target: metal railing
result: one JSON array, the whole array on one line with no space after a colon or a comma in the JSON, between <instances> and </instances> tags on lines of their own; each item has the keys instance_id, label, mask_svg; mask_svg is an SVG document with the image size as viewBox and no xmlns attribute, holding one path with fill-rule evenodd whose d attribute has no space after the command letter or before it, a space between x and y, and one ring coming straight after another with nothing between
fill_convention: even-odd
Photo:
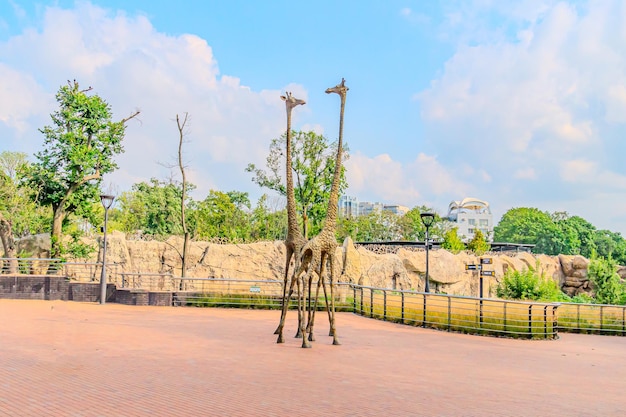
<instances>
[{"instance_id":1,"label":"metal railing","mask_svg":"<svg viewBox=\"0 0 626 417\"><path fill-rule=\"evenodd\" d=\"M138 289L142 289L148 291L177 291L181 288L176 283L172 275L173 274L153 273L137 273L121 272L115 276L112 282L119 288Z\"/></svg>"},{"instance_id":2,"label":"metal railing","mask_svg":"<svg viewBox=\"0 0 626 417\"><path fill-rule=\"evenodd\" d=\"M535 303L457 296L409 291L401 291L353 285L354 313L370 317L399 323L465 333L522 338L530 338L551 339L557 337L557 312L558 304L548 303Z\"/></svg>"},{"instance_id":3,"label":"metal railing","mask_svg":"<svg viewBox=\"0 0 626 417\"><path fill-rule=\"evenodd\" d=\"M64 276L73 281L86 282L92 282L100 280L102 269L102 262L96 262L91 263L85 262L66 262L60 259L46 258L0 258L0 275L49 275ZM113 282L118 274L118 264L107 264L107 278Z\"/></svg>"},{"instance_id":4,"label":"metal railing","mask_svg":"<svg viewBox=\"0 0 626 417\"><path fill-rule=\"evenodd\" d=\"M22 275L61 275L63 261L59 259L45 258L0 258L0 275L5 275L9 274L13 275L17 274Z\"/></svg>"},{"instance_id":5,"label":"metal railing","mask_svg":"<svg viewBox=\"0 0 626 417\"><path fill-rule=\"evenodd\" d=\"M338 310L348 311L373 318L406 324L467 333L526 338L555 338L558 331L626 336L626 306L591 304L522 302L496 299L486 299L369 287L346 283L338 283L335 288L335 303ZM107 265L107 282L115 284L118 288L133 289L155 292L172 292L173 305L242 307L253 308L280 308L282 301L282 281L217 278L185 278L175 277L170 274L120 272L118 264ZM99 282L102 269L102 263L64 262L58 259L30 258L0 258L0 275L51 275L64 276L75 282ZM325 299L321 294L317 304L319 309L325 308ZM289 308L296 308L297 302L293 296Z\"/></svg>"},{"instance_id":6,"label":"metal railing","mask_svg":"<svg viewBox=\"0 0 626 417\"><path fill-rule=\"evenodd\" d=\"M193 278L171 278L175 283L184 289L173 293L173 301L174 305L217 307L240 307L262 309L279 309L282 305L282 281L254 280L247 280L220 278L207 278L203 279ZM351 297L352 291L349 285L338 284L334 295L337 311L352 311L352 301ZM325 299L321 290L318 301L318 309L325 308ZM297 301L294 295L290 300L290 309L297 308Z\"/></svg>"},{"instance_id":7,"label":"metal railing","mask_svg":"<svg viewBox=\"0 0 626 417\"><path fill-rule=\"evenodd\" d=\"M561 303L559 307L558 330L565 332L626 336L626 306L618 305L586 304Z\"/></svg>"}]
</instances>

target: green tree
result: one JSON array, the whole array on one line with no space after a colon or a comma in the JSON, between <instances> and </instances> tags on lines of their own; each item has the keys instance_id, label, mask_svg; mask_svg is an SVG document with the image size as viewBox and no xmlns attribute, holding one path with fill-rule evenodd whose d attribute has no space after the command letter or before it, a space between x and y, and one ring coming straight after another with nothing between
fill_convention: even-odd
<instances>
[{"instance_id":1,"label":"green tree","mask_svg":"<svg viewBox=\"0 0 626 417\"><path fill-rule=\"evenodd\" d=\"M536 244L538 239L546 228L550 228L553 223L550 215L535 208L525 208L514 208L507 211L503 216L498 225L494 227L494 240L500 242L520 243L529 244Z\"/></svg>"},{"instance_id":2,"label":"green tree","mask_svg":"<svg viewBox=\"0 0 626 417\"><path fill-rule=\"evenodd\" d=\"M118 122L112 121L111 107L100 96L87 94L91 89L81 90L78 83L74 81L60 88L56 96L60 109L51 114L52 124L39 130L44 136L44 149L36 154L37 162L33 163L28 174L28 184L35 189L40 203L52 208L51 257L58 257L62 254L61 246L62 226L68 214L75 213L87 218L92 211L92 202L98 201L99 185L104 174L112 172L117 168L114 157L123 151L122 143L125 133L125 123L140 112L136 112L129 117Z\"/></svg>"},{"instance_id":3,"label":"green tree","mask_svg":"<svg viewBox=\"0 0 626 417\"><path fill-rule=\"evenodd\" d=\"M250 234L251 230L250 226L249 217L245 210L250 205L247 193L235 192L224 193L219 191L211 190L205 200L198 202L193 202L190 221L195 238L204 239L218 238L226 242L245 242L250 240Z\"/></svg>"},{"instance_id":4,"label":"green tree","mask_svg":"<svg viewBox=\"0 0 626 417\"><path fill-rule=\"evenodd\" d=\"M532 244L536 245L533 251L537 253L558 254L559 243L558 242L558 229L549 213L541 211L535 208L514 208L506 212L498 224L494 229L494 240L500 242Z\"/></svg>"},{"instance_id":5,"label":"green tree","mask_svg":"<svg viewBox=\"0 0 626 417\"><path fill-rule=\"evenodd\" d=\"M613 232L606 230L595 230L593 240L596 250L597 256L605 259L610 258L617 262L619 265L626 265L626 242L620 233Z\"/></svg>"},{"instance_id":6,"label":"green tree","mask_svg":"<svg viewBox=\"0 0 626 417\"><path fill-rule=\"evenodd\" d=\"M287 230L287 212L283 204L280 210L272 210L269 206L269 197L265 194L258 199L256 207L252 211L250 216L251 228L251 241L265 241L284 240Z\"/></svg>"},{"instance_id":7,"label":"green tree","mask_svg":"<svg viewBox=\"0 0 626 417\"><path fill-rule=\"evenodd\" d=\"M473 237L467 245L467 249L471 250L477 255L481 255L490 250L490 244L486 240L482 232L478 229L476 229Z\"/></svg>"},{"instance_id":8,"label":"green tree","mask_svg":"<svg viewBox=\"0 0 626 417\"><path fill-rule=\"evenodd\" d=\"M458 226L450 229L445 232L443 242L441 246L445 249L452 253L456 254L464 250L465 250L465 245L462 241L458 235Z\"/></svg>"},{"instance_id":9,"label":"green tree","mask_svg":"<svg viewBox=\"0 0 626 417\"><path fill-rule=\"evenodd\" d=\"M602 304L623 304L625 300L625 296L626 292L624 287L617 272L617 266L614 260L610 258L604 259L592 259L588 267L588 276L594 285L595 295L596 302Z\"/></svg>"},{"instance_id":10,"label":"green tree","mask_svg":"<svg viewBox=\"0 0 626 417\"><path fill-rule=\"evenodd\" d=\"M292 131L292 165L294 180L294 191L297 209L301 216L304 236L308 236L310 231L313 235L321 230L325 216L334 173L337 146L336 142L330 143L323 135L319 135L314 132L302 132ZM283 182L284 162L284 154L286 133L279 138L272 140L268 157L266 159L267 170L259 169L253 164L249 164L245 171L253 174L253 181L261 187L276 191L282 196L286 196L286 187ZM341 180L339 191L340 195L347 187L344 168L342 165ZM348 158L348 148L344 145L344 160Z\"/></svg>"},{"instance_id":11,"label":"green tree","mask_svg":"<svg viewBox=\"0 0 626 417\"><path fill-rule=\"evenodd\" d=\"M579 243L579 249L577 252L573 252L570 254L579 254L591 259L593 253L597 253L596 243L595 245L594 237L596 229L593 225L584 219L578 216L571 216L564 220L564 221L568 226L576 231Z\"/></svg>"},{"instance_id":12,"label":"green tree","mask_svg":"<svg viewBox=\"0 0 626 417\"><path fill-rule=\"evenodd\" d=\"M409 241L417 241L425 239L425 227L422 222L420 214L424 212L434 212L433 210L423 206L414 207L402 216L398 221L402 236L402 240ZM435 234L435 227L430 228L430 236L431 240ZM441 219L437 215L435 219L435 225L439 223Z\"/></svg>"},{"instance_id":13,"label":"green tree","mask_svg":"<svg viewBox=\"0 0 626 417\"><path fill-rule=\"evenodd\" d=\"M179 235L183 233L181 222L181 209L182 187L176 182L164 182L153 178L149 183L144 182L133 185L131 192L125 192L117 199L121 210L112 212L111 219L115 226L128 233L139 231L144 234L156 236ZM188 189L193 188L191 184L187 184Z\"/></svg>"},{"instance_id":14,"label":"green tree","mask_svg":"<svg viewBox=\"0 0 626 417\"><path fill-rule=\"evenodd\" d=\"M47 230L45 225L49 219L43 209L30 199L28 190L20 185L19 181L21 175L28 166L27 155L19 152L2 151L0 155L0 239L5 257L14 258L18 256L15 243L15 238L34 233L39 233ZM17 264L13 261L9 261L9 270L15 271Z\"/></svg>"}]
</instances>

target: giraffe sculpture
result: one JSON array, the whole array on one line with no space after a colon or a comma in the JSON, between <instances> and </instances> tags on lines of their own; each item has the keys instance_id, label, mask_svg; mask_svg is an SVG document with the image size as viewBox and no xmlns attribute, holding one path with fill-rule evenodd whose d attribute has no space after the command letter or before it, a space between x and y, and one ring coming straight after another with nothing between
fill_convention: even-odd
<instances>
[{"instance_id":1,"label":"giraffe sculpture","mask_svg":"<svg viewBox=\"0 0 626 417\"><path fill-rule=\"evenodd\" d=\"M287 236L285 240L286 254L286 260L284 280L282 300L282 309L280 322L275 332L278 336L277 343L284 343L283 330L288 307L289 301L293 292L293 278L288 295L286 291L287 287L289 266L293 256L294 259L294 272L300 268L300 253L307 241L301 233L297 219L296 205L295 200L292 167L291 144L291 113L293 108L297 106L306 104L304 100L297 99L288 91L285 96L280 97L286 103L287 121L286 148L286 184L288 227ZM298 294L299 300L302 294ZM300 325L298 329L300 332Z\"/></svg>"},{"instance_id":2,"label":"giraffe sculpture","mask_svg":"<svg viewBox=\"0 0 626 417\"><path fill-rule=\"evenodd\" d=\"M302 295L306 291L307 281L310 289L313 272L319 276L318 287L323 284L324 266L328 259L330 266L330 307L329 311L330 329L330 334L333 338L333 345L339 345L335 323L335 309L333 289L334 283L338 275L335 265L336 250L338 246L335 234L338 208L338 198L343 156L343 127L345 102L348 89L345 85L345 79L342 79L341 83L325 90L326 94L337 93L341 98L339 135L334 175L329 198L326 217L322 231L316 236L307 242L300 253L300 268L295 271L298 279L298 289L299 295L302 287ZM302 348L312 347L309 342L314 340L313 329L315 307L309 313L309 321L305 330L304 309L299 307L299 323L303 341ZM306 268L306 274L302 274ZM308 331L308 341L306 335ZM325 283L324 292L326 293Z\"/></svg>"}]
</instances>

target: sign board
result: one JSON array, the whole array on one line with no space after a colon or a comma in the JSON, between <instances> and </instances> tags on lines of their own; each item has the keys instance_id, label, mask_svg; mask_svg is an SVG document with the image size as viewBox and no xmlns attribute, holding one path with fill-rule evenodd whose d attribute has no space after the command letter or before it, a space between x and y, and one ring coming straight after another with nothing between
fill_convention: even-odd
<instances>
[{"instance_id":1,"label":"sign board","mask_svg":"<svg viewBox=\"0 0 626 417\"><path fill-rule=\"evenodd\" d=\"M258 286L251 286L250 288L250 292L253 293L259 293L261 292L261 288Z\"/></svg>"},{"instance_id":2,"label":"sign board","mask_svg":"<svg viewBox=\"0 0 626 417\"><path fill-rule=\"evenodd\" d=\"M491 277L495 276L495 271L481 271L481 275L484 276L493 276Z\"/></svg>"},{"instance_id":3,"label":"sign board","mask_svg":"<svg viewBox=\"0 0 626 417\"><path fill-rule=\"evenodd\" d=\"M481 264L485 265L486 264L492 264L492 258L480 258L480 260Z\"/></svg>"},{"instance_id":4,"label":"sign board","mask_svg":"<svg viewBox=\"0 0 626 417\"><path fill-rule=\"evenodd\" d=\"M468 270L481 270L481 266L479 265L471 264L469 265L465 265L465 269Z\"/></svg>"}]
</instances>

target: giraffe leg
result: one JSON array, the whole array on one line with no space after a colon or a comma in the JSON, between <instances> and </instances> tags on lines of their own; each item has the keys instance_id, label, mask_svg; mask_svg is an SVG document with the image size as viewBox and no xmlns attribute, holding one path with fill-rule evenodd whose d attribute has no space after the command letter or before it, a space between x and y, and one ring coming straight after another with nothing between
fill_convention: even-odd
<instances>
[{"instance_id":1,"label":"giraffe leg","mask_svg":"<svg viewBox=\"0 0 626 417\"><path fill-rule=\"evenodd\" d=\"M299 295L301 300L299 304L299 308L300 322L299 328L302 339L302 348L309 348L312 346L308 341L306 336L305 321L305 306L306 304L304 299L306 290L306 284L308 279L309 271L306 275L299 278Z\"/></svg>"},{"instance_id":2,"label":"giraffe leg","mask_svg":"<svg viewBox=\"0 0 626 417\"><path fill-rule=\"evenodd\" d=\"M284 343L284 339L283 332L286 316L290 300L293 293L296 282L295 277L292 277L288 294L284 303L282 307L281 321L278 330L279 330L277 343Z\"/></svg>"},{"instance_id":3,"label":"giraffe leg","mask_svg":"<svg viewBox=\"0 0 626 417\"><path fill-rule=\"evenodd\" d=\"M331 296L330 295L331 309L331 317L330 331L333 337L333 345L340 345L340 343L337 334L335 322L335 301L334 295L335 275L335 271L334 264L332 264L331 267L330 290Z\"/></svg>"},{"instance_id":4,"label":"giraffe leg","mask_svg":"<svg viewBox=\"0 0 626 417\"><path fill-rule=\"evenodd\" d=\"M314 330L314 326L315 312L317 311L317 307L319 295L319 290L321 283L322 278L320 277L317 284L316 288L314 304L313 308L312 313L310 316L310 321L308 327L308 335L309 333L308 340L311 341L315 341Z\"/></svg>"},{"instance_id":5,"label":"giraffe leg","mask_svg":"<svg viewBox=\"0 0 626 417\"><path fill-rule=\"evenodd\" d=\"M313 309L310 315L310 321L308 326L309 338L310 341L315 341L314 330L313 331L314 326L314 322L319 296L319 291L320 285L324 285L324 293L325 291L325 285L323 279L324 275L325 259L326 255L322 252L321 257L319 270L318 277L318 282L316 288L315 298L314 305Z\"/></svg>"},{"instance_id":6,"label":"giraffe leg","mask_svg":"<svg viewBox=\"0 0 626 417\"><path fill-rule=\"evenodd\" d=\"M286 315L286 310L285 306L288 306L290 296L286 298L287 291L288 274L290 261L293 254L293 249L289 245L286 249L286 261L283 288L281 306L281 315L279 324L274 333L279 335L279 340L281 339L282 333L283 328ZM281 341L277 343L282 343Z\"/></svg>"},{"instance_id":7,"label":"giraffe leg","mask_svg":"<svg viewBox=\"0 0 626 417\"><path fill-rule=\"evenodd\" d=\"M327 291L326 285L325 281L323 287L325 302L326 310L328 315L329 321L329 325L332 321L332 318L330 309L330 305L328 296ZM329 336L333 336L332 331L332 329L330 329L329 332Z\"/></svg>"},{"instance_id":8,"label":"giraffe leg","mask_svg":"<svg viewBox=\"0 0 626 417\"><path fill-rule=\"evenodd\" d=\"M302 278L296 277L293 278L297 280L297 284L298 314L298 322L297 331L294 337L298 338L302 337L302 324L304 319L305 303L303 291L304 291L301 279Z\"/></svg>"}]
</instances>

